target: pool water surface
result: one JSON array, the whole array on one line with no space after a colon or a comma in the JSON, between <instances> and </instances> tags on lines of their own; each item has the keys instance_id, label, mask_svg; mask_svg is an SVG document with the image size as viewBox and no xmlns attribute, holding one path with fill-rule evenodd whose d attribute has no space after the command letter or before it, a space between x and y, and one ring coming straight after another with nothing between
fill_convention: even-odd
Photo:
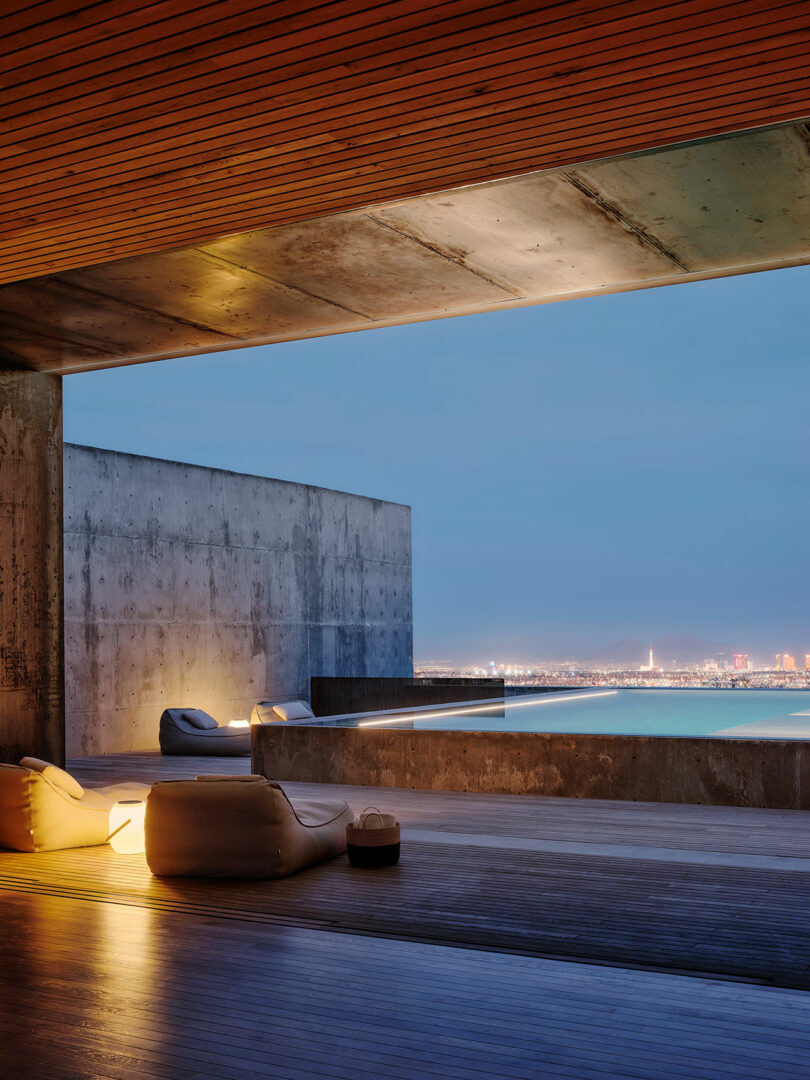
<instances>
[{"instance_id":1,"label":"pool water surface","mask_svg":"<svg viewBox=\"0 0 810 1080\"><path fill-rule=\"evenodd\" d=\"M477 705L466 710L461 706L438 706L433 710L406 713L387 718L358 717L351 726L399 726L411 729L675 736L711 736L761 738L810 738L810 691L774 690L652 690L591 688L585 690L507 698L496 705Z\"/></svg>"}]
</instances>

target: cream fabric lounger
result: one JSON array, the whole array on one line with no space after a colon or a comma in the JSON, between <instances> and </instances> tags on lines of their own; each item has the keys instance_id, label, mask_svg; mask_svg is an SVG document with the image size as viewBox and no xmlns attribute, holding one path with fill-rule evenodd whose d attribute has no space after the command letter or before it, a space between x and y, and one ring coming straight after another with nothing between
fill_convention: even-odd
<instances>
[{"instance_id":1,"label":"cream fabric lounger","mask_svg":"<svg viewBox=\"0 0 810 1080\"><path fill-rule=\"evenodd\" d=\"M161 781L152 786L147 802L145 820L146 860L153 873L160 876L225 877L253 879L280 878L346 851L346 825L355 817L347 803L335 800L290 802L280 786L258 775L235 777L201 776L195 780Z\"/></svg>"},{"instance_id":2,"label":"cream fabric lounger","mask_svg":"<svg viewBox=\"0 0 810 1080\"><path fill-rule=\"evenodd\" d=\"M23 758L20 766L0 764L0 847L23 852L37 852L104 844L109 833L109 812L116 801L128 799L145 800L150 787L142 784L123 784L86 790L64 770L35 758Z\"/></svg>"},{"instance_id":3,"label":"cream fabric lounger","mask_svg":"<svg viewBox=\"0 0 810 1080\"><path fill-rule=\"evenodd\" d=\"M282 702L260 701L253 708L251 716L251 723L266 723L282 721L314 719L314 714L308 703L300 700Z\"/></svg>"}]
</instances>

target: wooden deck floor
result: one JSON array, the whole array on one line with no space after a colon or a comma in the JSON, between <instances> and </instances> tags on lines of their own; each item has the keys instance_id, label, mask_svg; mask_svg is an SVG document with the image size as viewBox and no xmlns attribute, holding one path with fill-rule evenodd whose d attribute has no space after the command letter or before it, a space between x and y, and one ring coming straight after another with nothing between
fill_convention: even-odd
<instances>
[{"instance_id":1,"label":"wooden deck floor","mask_svg":"<svg viewBox=\"0 0 810 1080\"><path fill-rule=\"evenodd\" d=\"M514 797L294 784L289 794L344 794L357 811L372 803L396 810L404 826L402 863L385 871L356 871L342 858L280 882L157 881L141 856L117 856L106 847L30 856L1 852L0 1076L86 1078L337 1078L364 1080L635 1077L639 1080L810 1077L810 813ZM211 771L248 771L247 760L163 759L156 755L120 755L71 763L71 771L87 785L131 779L150 781Z\"/></svg>"}]
</instances>

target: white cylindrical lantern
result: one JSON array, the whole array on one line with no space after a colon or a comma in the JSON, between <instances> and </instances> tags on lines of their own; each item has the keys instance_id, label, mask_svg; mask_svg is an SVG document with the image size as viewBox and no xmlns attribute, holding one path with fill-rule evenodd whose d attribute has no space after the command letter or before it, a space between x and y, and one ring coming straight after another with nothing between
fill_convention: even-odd
<instances>
[{"instance_id":1,"label":"white cylindrical lantern","mask_svg":"<svg viewBox=\"0 0 810 1080\"><path fill-rule=\"evenodd\" d=\"M114 850L118 853L127 854L137 854L145 852L144 827L145 802L138 800L117 801L110 812L109 821L109 841Z\"/></svg>"}]
</instances>

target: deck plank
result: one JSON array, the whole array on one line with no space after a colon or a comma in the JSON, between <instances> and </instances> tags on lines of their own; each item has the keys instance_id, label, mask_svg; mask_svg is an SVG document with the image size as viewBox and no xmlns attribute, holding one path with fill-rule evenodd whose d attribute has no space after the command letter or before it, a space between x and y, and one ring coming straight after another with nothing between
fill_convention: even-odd
<instances>
[{"instance_id":1,"label":"deck plank","mask_svg":"<svg viewBox=\"0 0 810 1080\"><path fill-rule=\"evenodd\" d=\"M243 1077L414 1080L537 1080L612 1080L621 1076L647 1080L805 1077L810 1015L807 995L798 991L580 964L282 926L246 923L123 905L3 891L0 895L6 931L0 947L3 974L0 990L5 1075L83 1077L239 1080Z\"/></svg>"}]
</instances>

